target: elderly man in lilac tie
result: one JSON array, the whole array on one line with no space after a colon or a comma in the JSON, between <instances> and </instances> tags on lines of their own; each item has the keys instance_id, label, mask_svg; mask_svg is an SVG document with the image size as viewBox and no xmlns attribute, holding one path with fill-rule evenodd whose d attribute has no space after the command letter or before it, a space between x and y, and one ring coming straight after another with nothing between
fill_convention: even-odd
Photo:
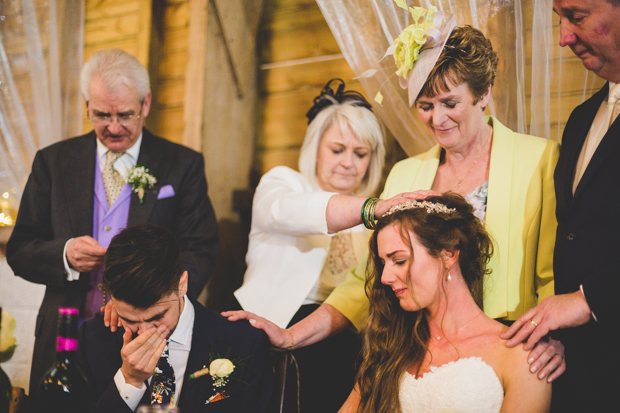
<instances>
[{"instance_id":1,"label":"elderly man in lilac tie","mask_svg":"<svg viewBox=\"0 0 620 413\"><path fill-rule=\"evenodd\" d=\"M133 224L150 223L165 227L173 233L180 244L184 268L188 273L188 294L197 297L207 282L214 260L218 242L216 218L208 195L202 155L153 135L143 126L152 102L148 72L134 57L120 50L104 50L94 54L84 66L81 76L81 88L93 130L85 135L63 141L40 150L35 157L31 173L25 188L15 227L7 246L7 259L15 274L33 282L47 285L46 293L37 318L35 346L29 392L36 398L36 389L43 374L53 363L55 351L55 315L59 307L72 306L80 308L82 320L92 319L98 312L105 311L107 323L113 331L117 325L116 313L101 280L103 257L110 240L124 228Z\"/></svg>"}]
</instances>

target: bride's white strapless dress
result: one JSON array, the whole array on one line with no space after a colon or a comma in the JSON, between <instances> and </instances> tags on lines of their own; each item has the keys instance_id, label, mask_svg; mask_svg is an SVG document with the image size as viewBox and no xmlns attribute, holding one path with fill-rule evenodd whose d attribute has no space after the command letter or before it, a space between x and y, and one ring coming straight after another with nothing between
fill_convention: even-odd
<instances>
[{"instance_id":1,"label":"bride's white strapless dress","mask_svg":"<svg viewBox=\"0 0 620 413\"><path fill-rule=\"evenodd\" d=\"M471 357L457 360L438 367L431 367L431 370L419 378L405 372L400 384L399 395L402 413L495 413L500 412L504 396L503 388L499 379L494 370L479 357Z\"/></svg>"}]
</instances>

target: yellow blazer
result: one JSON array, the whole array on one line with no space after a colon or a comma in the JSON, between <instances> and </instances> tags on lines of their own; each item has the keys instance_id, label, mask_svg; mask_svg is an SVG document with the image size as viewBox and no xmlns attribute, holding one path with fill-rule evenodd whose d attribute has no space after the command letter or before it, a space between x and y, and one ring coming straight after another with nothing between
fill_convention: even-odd
<instances>
[{"instance_id":1,"label":"yellow blazer","mask_svg":"<svg viewBox=\"0 0 620 413\"><path fill-rule=\"evenodd\" d=\"M494 128L490 162L487 205L485 224L494 241L495 252L490 263L492 273L485 283L484 310L489 317L513 320L554 292L553 271L553 252L557 223L555 216L555 197L553 175L559 152L558 142L513 132L493 117L487 117L487 121ZM438 168L442 148L438 145L424 153L397 163L389 174L381 198L387 199L400 193L431 188ZM359 331L367 319L368 302L364 290L366 258L357 268L349 273L346 280L334 290L325 302L333 306L347 317Z\"/></svg>"}]
</instances>

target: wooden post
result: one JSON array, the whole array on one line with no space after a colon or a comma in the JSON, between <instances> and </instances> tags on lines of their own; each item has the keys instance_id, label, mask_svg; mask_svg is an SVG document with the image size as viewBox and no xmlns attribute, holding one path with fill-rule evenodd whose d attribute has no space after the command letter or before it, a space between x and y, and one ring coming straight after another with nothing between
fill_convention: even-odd
<instances>
[{"instance_id":1,"label":"wooden post","mask_svg":"<svg viewBox=\"0 0 620 413\"><path fill-rule=\"evenodd\" d=\"M185 79L185 87L184 120L185 124L183 140L183 144L197 151L201 152L202 142L202 134L204 98L205 67L207 32L207 10L208 0L190 0L190 10L189 47L189 53Z\"/></svg>"}]
</instances>

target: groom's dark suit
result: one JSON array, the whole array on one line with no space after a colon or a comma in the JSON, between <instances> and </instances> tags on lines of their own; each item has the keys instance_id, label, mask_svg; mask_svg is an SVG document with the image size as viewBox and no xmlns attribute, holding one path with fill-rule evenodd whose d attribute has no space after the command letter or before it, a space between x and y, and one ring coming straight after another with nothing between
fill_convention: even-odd
<instances>
[{"instance_id":1,"label":"groom's dark suit","mask_svg":"<svg viewBox=\"0 0 620 413\"><path fill-rule=\"evenodd\" d=\"M70 238L93 234L94 187L96 162L96 136L94 132L57 143L38 151L35 157L32 170L24 191L15 227L7 246L7 259L15 274L35 283L45 284L47 288L38 316L35 333L36 337L30 386L31 394L44 373L54 363L57 310L62 306L81 308L88 287L89 273L82 274L79 281L68 282L63 263L63 248ZM158 181L152 189L146 191L142 205L136 193L131 195L127 225L150 223L165 227L175 235L180 245L184 267L189 272L189 293L198 295L206 283L214 263L217 246L217 224L212 206L207 194L203 155L155 136L144 128L138 163L146 166ZM159 189L165 186L172 186L175 195L158 200Z\"/></svg>"},{"instance_id":2,"label":"groom's dark suit","mask_svg":"<svg viewBox=\"0 0 620 413\"><path fill-rule=\"evenodd\" d=\"M195 318L190 352L178 404L181 412L193 412L260 413L266 411L271 397L273 385L273 371L270 363L269 352L270 343L265 333L248 325L244 322L231 322L191 300L195 310ZM131 412L121 397L113 379L122 363L120 352L123 344L123 328L113 334L104 326L102 317L100 316L81 325L78 344L78 362L89 382L93 406L91 412ZM246 357L247 367L236 366L234 375L237 380L231 380L224 386L229 398L208 404L204 403L214 394L213 383L210 374L190 381L189 375L205 366L209 367L209 352L223 357L229 350L229 358ZM149 395L147 391L143 400L145 403Z\"/></svg>"},{"instance_id":3,"label":"groom's dark suit","mask_svg":"<svg viewBox=\"0 0 620 413\"><path fill-rule=\"evenodd\" d=\"M574 195L572 190L576 164L590 127L601 104L608 94L608 83L600 91L573 111L565 127L560 155L555 174L558 225L554 258L554 273L556 294L577 292L582 284L587 303L599 322L593 320L582 326L558 331L558 336L566 348L566 373L558 382L558 388L554 387L554 404L557 394L564 399L574 396L577 400L572 401L565 411L609 411L610 403L620 387L620 368L618 302L620 294L620 118L614 122L600 143L578 185Z\"/></svg>"}]
</instances>

